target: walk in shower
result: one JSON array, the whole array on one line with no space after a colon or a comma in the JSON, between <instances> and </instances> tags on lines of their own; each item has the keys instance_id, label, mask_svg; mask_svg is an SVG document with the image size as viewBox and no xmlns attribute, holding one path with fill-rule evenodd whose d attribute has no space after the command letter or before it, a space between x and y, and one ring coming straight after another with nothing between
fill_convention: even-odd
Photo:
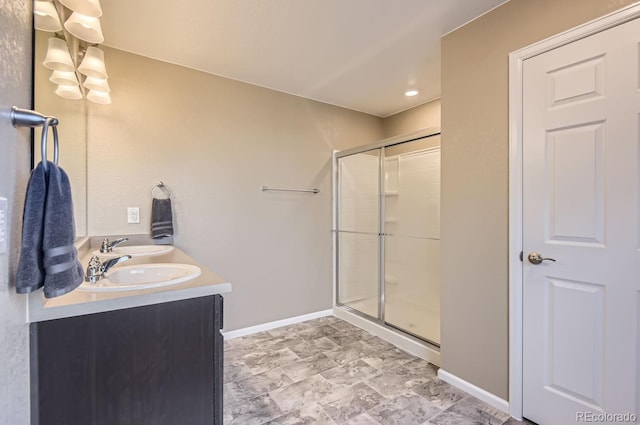
<instances>
[{"instance_id":1,"label":"walk in shower","mask_svg":"<svg viewBox=\"0 0 640 425\"><path fill-rule=\"evenodd\" d=\"M338 152L335 156L335 187L336 307L355 314L387 328L393 328L436 347L440 342L440 132L426 131L412 137L388 140L376 145Z\"/></svg>"}]
</instances>

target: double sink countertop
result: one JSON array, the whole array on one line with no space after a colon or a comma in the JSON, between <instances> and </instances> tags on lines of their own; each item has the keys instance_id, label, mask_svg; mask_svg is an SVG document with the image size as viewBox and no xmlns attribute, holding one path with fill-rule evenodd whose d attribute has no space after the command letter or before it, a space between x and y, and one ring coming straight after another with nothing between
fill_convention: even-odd
<instances>
[{"instance_id":1,"label":"double sink countertop","mask_svg":"<svg viewBox=\"0 0 640 425\"><path fill-rule=\"evenodd\" d=\"M29 294L27 322L36 322L142 306L231 292L231 284L209 270L179 249L174 247L170 252L160 255L135 257L131 259L113 267L112 271L121 266L142 264L165 263L179 263L195 265L201 269L200 275L184 282L168 286L137 290L105 292L93 292L76 290L59 297L48 299L44 297L42 289ZM77 243L78 257L85 271L94 250L99 249L101 243L105 236L83 238ZM148 236L140 235L126 235L130 240L119 246L134 245L153 245L153 241ZM108 257L100 257L101 261L105 261ZM106 236L111 240L119 237Z\"/></svg>"}]
</instances>

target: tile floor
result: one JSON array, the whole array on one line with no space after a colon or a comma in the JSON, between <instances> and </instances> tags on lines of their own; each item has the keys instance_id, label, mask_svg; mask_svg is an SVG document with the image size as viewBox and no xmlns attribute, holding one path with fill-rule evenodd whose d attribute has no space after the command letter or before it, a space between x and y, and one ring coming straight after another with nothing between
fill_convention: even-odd
<instances>
[{"instance_id":1,"label":"tile floor","mask_svg":"<svg viewBox=\"0 0 640 425\"><path fill-rule=\"evenodd\" d=\"M224 425L307 425L312 424L343 425L453 425L480 424L497 425L518 423L500 411L440 380L436 376L437 368L350 324L334 317L326 317L225 341L225 386Z\"/></svg>"}]
</instances>

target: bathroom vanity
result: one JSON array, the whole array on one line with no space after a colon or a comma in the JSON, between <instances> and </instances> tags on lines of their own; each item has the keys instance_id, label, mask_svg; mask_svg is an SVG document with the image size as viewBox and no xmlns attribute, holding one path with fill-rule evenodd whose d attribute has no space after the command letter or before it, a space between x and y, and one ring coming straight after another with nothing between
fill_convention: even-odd
<instances>
[{"instance_id":1,"label":"bathroom vanity","mask_svg":"<svg viewBox=\"0 0 640 425\"><path fill-rule=\"evenodd\" d=\"M230 284L201 266L180 250L174 248L170 253L146 257L136 257L122 264L176 263L197 265L203 271L199 276L174 285L140 290L97 292L76 290L61 297L45 300L40 291L29 296L30 309L32 409L32 424L43 425L85 424L90 425L135 425L222 424L223 339L220 330L223 325L223 294L231 290ZM82 264L85 268L96 240L79 250Z\"/></svg>"}]
</instances>

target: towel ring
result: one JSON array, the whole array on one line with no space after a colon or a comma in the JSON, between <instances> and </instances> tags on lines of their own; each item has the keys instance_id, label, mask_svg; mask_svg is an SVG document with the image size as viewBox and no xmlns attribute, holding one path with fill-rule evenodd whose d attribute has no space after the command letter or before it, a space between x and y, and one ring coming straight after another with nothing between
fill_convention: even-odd
<instances>
[{"instance_id":1,"label":"towel ring","mask_svg":"<svg viewBox=\"0 0 640 425\"><path fill-rule=\"evenodd\" d=\"M50 126L52 127L54 139L54 156L53 160L54 164L58 165L59 153L59 145L57 127L57 120L51 117L47 117L44 121L42 126L41 145L41 157L44 171L47 172L48 170L47 157L47 144L48 130Z\"/></svg>"},{"instance_id":2,"label":"towel ring","mask_svg":"<svg viewBox=\"0 0 640 425\"><path fill-rule=\"evenodd\" d=\"M157 197L155 193L158 191L167 197L164 199L169 199L172 197L172 193L170 189L161 181L159 181L154 185L153 185L150 191L152 197L160 199L162 199Z\"/></svg>"},{"instance_id":3,"label":"towel ring","mask_svg":"<svg viewBox=\"0 0 640 425\"><path fill-rule=\"evenodd\" d=\"M57 166L59 155L59 148L57 126L59 122L57 118L50 116L46 116L36 111L23 109L13 106L10 115L11 121L14 127L30 127L32 128L42 126L41 143L41 158L44 171L48 171L47 152L47 140L49 127L53 127L54 143L54 162Z\"/></svg>"}]
</instances>

